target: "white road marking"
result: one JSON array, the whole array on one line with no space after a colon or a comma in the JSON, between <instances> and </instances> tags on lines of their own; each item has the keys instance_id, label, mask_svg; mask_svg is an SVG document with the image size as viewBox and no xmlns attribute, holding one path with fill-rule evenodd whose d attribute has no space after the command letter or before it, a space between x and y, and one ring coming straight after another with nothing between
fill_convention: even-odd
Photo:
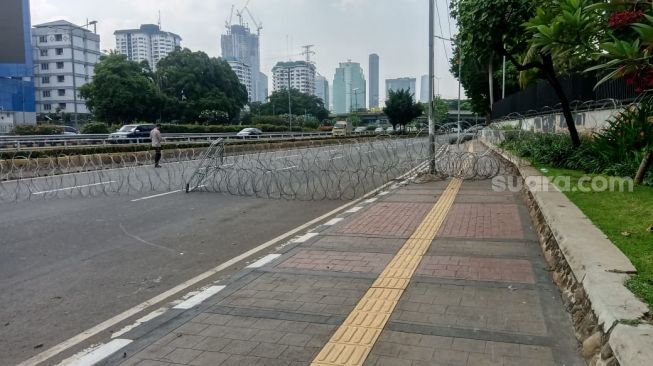
<instances>
[{"instance_id":1,"label":"white road marking","mask_svg":"<svg viewBox=\"0 0 653 366\"><path fill-rule=\"evenodd\" d=\"M281 254L270 254L249 265L245 268L260 268L269 263L273 261L281 256Z\"/></svg>"},{"instance_id":2,"label":"white road marking","mask_svg":"<svg viewBox=\"0 0 653 366\"><path fill-rule=\"evenodd\" d=\"M145 316L138 319L133 323L127 326L116 332L112 333L111 338L116 338L136 328L142 324L156 318L164 313L169 309L164 307L154 311L150 313Z\"/></svg>"},{"instance_id":3,"label":"white road marking","mask_svg":"<svg viewBox=\"0 0 653 366\"><path fill-rule=\"evenodd\" d=\"M70 190L79 188L83 188L102 185L107 185L116 182L112 180L112 181L98 183L75 186L45 191L35 192L31 194L36 195L38 195L56 192Z\"/></svg>"},{"instance_id":4,"label":"white road marking","mask_svg":"<svg viewBox=\"0 0 653 366\"><path fill-rule=\"evenodd\" d=\"M273 159L275 160L279 160L291 158L298 157L300 157L300 155L290 155L288 156L284 156Z\"/></svg>"},{"instance_id":5,"label":"white road marking","mask_svg":"<svg viewBox=\"0 0 653 366\"><path fill-rule=\"evenodd\" d=\"M298 243L302 243L307 241L314 237L318 236L320 234L318 233L308 233L304 235L297 238L298 239L293 240L293 242Z\"/></svg>"},{"instance_id":6,"label":"white road marking","mask_svg":"<svg viewBox=\"0 0 653 366\"><path fill-rule=\"evenodd\" d=\"M81 352L59 363L58 366L93 366L122 348L133 342L132 340L126 339L115 339L108 343L100 345Z\"/></svg>"},{"instance_id":7,"label":"white road marking","mask_svg":"<svg viewBox=\"0 0 653 366\"><path fill-rule=\"evenodd\" d=\"M131 202L136 202L150 199L164 196L177 193L182 192L182 190L175 190L177 191L173 191L159 194L150 196L144 197L137 199L131 200Z\"/></svg>"},{"instance_id":8,"label":"white road marking","mask_svg":"<svg viewBox=\"0 0 653 366\"><path fill-rule=\"evenodd\" d=\"M323 224L326 226L331 226L335 225L340 222L344 220L344 218L335 218Z\"/></svg>"},{"instance_id":9,"label":"white road marking","mask_svg":"<svg viewBox=\"0 0 653 366\"><path fill-rule=\"evenodd\" d=\"M391 192L385 191L380 193L379 192L379 196L384 196L389 194Z\"/></svg>"},{"instance_id":10,"label":"white road marking","mask_svg":"<svg viewBox=\"0 0 653 366\"><path fill-rule=\"evenodd\" d=\"M174 309L190 309L198 305L207 299L223 290L226 286L212 286L191 297L178 305L174 306Z\"/></svg>"},{"instance_id":11,"label":"white road marking","mask_svg":"<svg viewBox=\"0 0 653 366\"><path fill-rule=\"evenodd\" d=\"M323 215L260 245L211 269L160 294L107 320L34 356L31 358L18 364L17 366L36 366L70 348L86 340L147 309L164 301L222 271L282 241L292 237L298 233L303 231L359 203L368 197L372 196L385 189L390 186L392 182L389 182L362 197L345 204ZM396 179L402 179L406 177L410 177L417 172L427 167L428 161L419 166Z\"/></svg>"},{"instance_id":12,"label":"white road marking","mask_svg":"<svg viewBox=\"0 0 653 366\"><path fill-rule=\"evenodd\" d=\"M371 198L367 200L366 199L365 203L373 203L377 201L379 199L377 198Z\"/></svg>"},{"instance_id":13,"label":"white road marking","mask_svg":"<svg viewBox=\"0 0 653 366\"><path fill-rule=\"evenodd\" d=\"M283 171L290 170L298 167L296 166L289 166L291 167L279 168L281 169L270 170L266 171L266 174L270 174L275 171Z\"/></svg>"},{"instance_id":14,"label":"white road marking","mask_svg":"<svg viewBox=\"0 0 653 366\"><path fill-rule=\"evenodd\" d=\"M355 207L347 211L344 212L348 213L355 213L363 209L363 207L362 206L358 206L356 207Z\"/></svg>"}]
</instances>

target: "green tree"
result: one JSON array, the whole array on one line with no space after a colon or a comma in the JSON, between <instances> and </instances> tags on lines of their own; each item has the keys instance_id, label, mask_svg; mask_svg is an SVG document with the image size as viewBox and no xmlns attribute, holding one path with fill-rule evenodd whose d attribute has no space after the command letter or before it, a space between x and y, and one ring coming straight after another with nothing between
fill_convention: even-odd
<instances>
[{"instance_id":1,"label":"green tree","mask_svg":"<svg viewBox=\"0 0 653 366\"><path fill-rule=\"evenodd\" d=\"M225 60L217 58L211 58L203 52L193 52L188 49L178 49L157 63L156 79L166 97L166 104L165 117L179 120L194 121L200 119L200 115L205 116L204 121L214 121L211 123L222 123L235 120L243 107L247 103L248 95L245 86L240 83L236 75ZM216 116L218 111L227 114L227 119L217 118L205 118L209 115Z\"/></svg>"},{"instance_id":2,"label":"green tree","mask_svg":"<svg viewBox=\"0 0 653 366\"><path fill-rule=\"evenodd\" d=\"M447 102L438 96L433 101L434 119L435 123L440 125L447 122L449 110L449 106Z\"/></svg>"},{"instance_id":3,"label":"green tree","mask_svg":"<svg viewBox=\"0 0 653 366\"><path fill-rule=\"evenodd\" d=\"M163 99L149 73L141 64L127 60L126 56L113 53L103 57L96 66L93 80L80 88L80 96L86 100L86 104L98 120L110 123L128 123L136 120L143 121L153 121L157 119Z\"/></svg>"},{"instance_id":4,"label":"green tree","mask_svg":"<svg viewBox=\"0 0 653 366\"><path fill-rule=\"evenodd\" d=\"M414 95L408 90L401 89L396 91L390 90L388 98L383 109L383 111L389 119L395 131L397 125L404 126L423 114L423 109L422 105L414 101Z\"/></svg>"},{"instance_id":5,"label":"green tree","mask_svg":"<svg viewBox=\"0 0 653 366\"><path fill-rule=\"evenodd\" d=\"M317 118L320 122L328 118L329 112L324 106L322 99L314 95L302 93L296 89L291 89L290 95L291 111L294 115L302 115L307 114ZM273 115L288 114L288 92L286 88L285 90L274 91L269 97L269 101L263 104L253 103L250 106L253 114L260 115Z\"/></svg>"},{"instance_id":6,"label":"green tree","mask_svg":"<svg viewBox=\"0 0 653 366\"><path fill-rule=\"evenodd\" d=\"M586 0L499 0L495 1L477 0L454 0L452 4L452 13L459 23L460 30L458 44L464 59L478 60L488 65L489 71L493 71L499 57L505 56L521 74L520 79L524 85L538 77L547 80L559 98L573 145L578 148L580 141L568 99L558 79L559 75L581 68L589 61L603 31L596 11L590 7L596 1Z\"/></svg>"}]
</instances>

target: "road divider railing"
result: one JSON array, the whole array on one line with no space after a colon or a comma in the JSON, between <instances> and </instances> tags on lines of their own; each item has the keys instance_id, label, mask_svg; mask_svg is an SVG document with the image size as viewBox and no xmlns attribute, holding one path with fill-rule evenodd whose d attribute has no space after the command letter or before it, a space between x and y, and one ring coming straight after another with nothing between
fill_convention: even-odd
<instances>
[{"instance_id":1,"label":"road divider railing","mask_svg":"<svg viewBox=\"0 0 653 366\"><path fill-rule=\"evenodd\" d=\"M5 150L15 150L41 148L90 146L105 145L128 144L149 144L149 137L130 138L118 139L111 139L108 134L84 134L80 135L15 136L0 136L0 151ZM218 139L223 139L229 141L293 140L300 139L328 138L332 137L332 132L287 132L285 133L264 133L259 135L239 136L235 133L200 134L168 133L163 134L164 141L171 143L209 143ZM372 135L369 131L359 133L351 133L350 136L362 137Z\"/></svg>"}]
</instances>

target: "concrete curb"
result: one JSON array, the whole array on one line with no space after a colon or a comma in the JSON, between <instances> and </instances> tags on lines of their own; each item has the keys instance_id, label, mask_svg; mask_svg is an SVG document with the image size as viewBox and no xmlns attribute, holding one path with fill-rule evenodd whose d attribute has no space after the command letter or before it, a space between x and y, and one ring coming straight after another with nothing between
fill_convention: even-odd
<instances>
[{"instance_id":1,"label":"concrete curb","mask_svg":"<svg viewBox=\"0 0 653 366\"><path fill-rule=\"evenodd\" d=\"M617 362L624 366L650 365L653 358L653 326L647 325L630 326L625 324L638 324L650 313L648 307L624 286L625 281L637 271L630 261L566 196L550 183L542 173L520 158L498 148L490 142L482 140L484 144L513 165L524 180L523 190L529 201L531 213L536 223L547 262L551 265L555 282L560 286L568 308L572 314L578 337L583 344L583 355L591 365L613 365Z\"/></svg>"}]
</instances>

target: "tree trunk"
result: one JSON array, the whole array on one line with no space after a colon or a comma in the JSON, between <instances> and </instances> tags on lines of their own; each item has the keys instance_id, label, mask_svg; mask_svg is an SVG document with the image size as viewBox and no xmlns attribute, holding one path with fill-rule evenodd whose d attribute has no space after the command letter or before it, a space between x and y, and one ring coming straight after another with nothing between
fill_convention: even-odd
<instances>
[{"instance_id":1,"label":"tree trunk","mask_svg":"<svg viewBox=\"0 0 653 366\"><path fill-rule=\"evenodd\" d=\"M653 163L653 152L649 151L644 156L639 168L635 177L635 184L640 185L643 183L644 178L647 171Z\"/></svg>"},{"instance_id":2,"label":"tree trunk","mask_svg":"<svg viewBox=\"0 0 653 366\"><path fill-rule=\"evenodd\" d=\"M576 148L580 147L581 143L572 113L569 101L555 73L553 66L553 62L550 56L543 57L544 63L543 71L549 83L554 90L560 101L567 126L573 146Z\"/></svg>"}]
</instances>

